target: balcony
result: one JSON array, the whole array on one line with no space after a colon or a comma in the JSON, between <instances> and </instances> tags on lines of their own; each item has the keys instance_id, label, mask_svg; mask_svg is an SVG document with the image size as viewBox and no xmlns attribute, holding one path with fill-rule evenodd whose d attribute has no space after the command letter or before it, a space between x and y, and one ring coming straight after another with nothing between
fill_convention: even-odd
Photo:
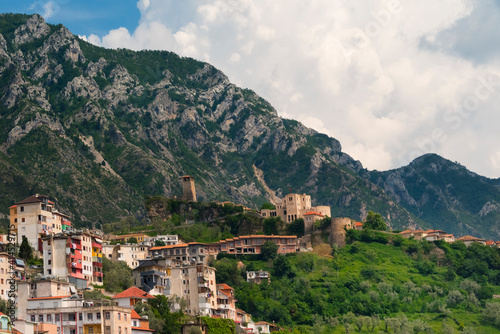
<instances>
[{"instance_id":1,"label":"balcony","mask_svg":"<svg viewBox=\"0 0 500 334\"><path fill-rule=\"evenodd\" d=\"M103 277L103 273L101 272L94 271L93 274L93 276L98 277Z\"/></svg>"},{"instance_id":2,"label":"balcony","mask_svg":"<svg viewBox=\"0 0 500 334\"><path fill-rule=\"evenodd\" d=\"M102 249L102 244L96 242L92 242L92 248L95 248Z\"/></svg>"},{"instance_id":3,"label":"balcony","mask_svg":"<svg viewBox=\"0 0 500 334\"><path fill-rule=\"evenodd\" d=\"M103 266L102 262L92 262L93 267L102 268Z\"/></svg>"},{"instance_id":4,"label":"balcony","mask_svg":"<svg viewBox=\"0 0 500 334\"><path fill-rule=\"evenodd\" d=\"M71 261L70 266L71 268L82 269L82 263L72 262Z\"/></svg>"}]
</instances>

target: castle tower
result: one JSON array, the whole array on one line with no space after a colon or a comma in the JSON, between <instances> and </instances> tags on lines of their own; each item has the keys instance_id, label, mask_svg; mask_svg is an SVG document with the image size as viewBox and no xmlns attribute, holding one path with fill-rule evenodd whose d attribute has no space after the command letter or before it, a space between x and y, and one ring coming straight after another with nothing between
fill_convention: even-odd
<instances>
[{"instance_id":1,"label":"castle tower","mask_svg":"<svg viewBox=\"0 0 500 334\"><path fill-rule=\"evenodd\" d=\"M333 218L332 221L331 226L330 243L335 244L341 247L345 246L345 239L346 233L345 229L351 229L352 227L352 223L350 219L351 218Z\"/></svg>"},{"instance_id":2,"label":"castle tower","mask_svg":"<svg viewBox=\"0 0 500 334\"><path fill-rule=\"evenodd\" d=\"M183 191L182 200L191 202L195 202L196 200L196 194L194 178L188 175L182 177L183 189Z\"/></svg>"}]
</instances>

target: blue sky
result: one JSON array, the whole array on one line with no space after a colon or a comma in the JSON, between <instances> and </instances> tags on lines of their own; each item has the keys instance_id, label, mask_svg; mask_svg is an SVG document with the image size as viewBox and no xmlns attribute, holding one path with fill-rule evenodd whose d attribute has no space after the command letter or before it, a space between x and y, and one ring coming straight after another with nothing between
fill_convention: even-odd
<instances>
[{"instance_id":1,"label":"blue sky","mask_svg":"<svg viewBox=\"0 0 500 334\"><path fill-rule=\"evenodd\" d=\"M49 23L62 23L74 33L94 44L111 48L156 49L173 51L181 55L209 62L224 72L234 84L253 90L270 102L282 117L295 119L340 141L344 151L360 161L369 169L385 170L405 165L421 154L432 152L462 164L473 171L489 177L500 177L500 58L500 0L356 0L315 0L307 2L300 0L96 0L83 1L67 0L9 1L1 0L0 12L40 13Z\"/></svg>"}]
</instances>

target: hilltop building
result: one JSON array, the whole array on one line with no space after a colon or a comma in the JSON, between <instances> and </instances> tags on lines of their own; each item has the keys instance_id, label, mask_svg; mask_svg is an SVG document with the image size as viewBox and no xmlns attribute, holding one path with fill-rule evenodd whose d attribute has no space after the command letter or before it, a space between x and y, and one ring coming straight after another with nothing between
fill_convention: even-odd
<instances>
[{"instance_id":1,"label":"hilltop building","mask_svg":"<svg viewBox=\"0 0 500 334\"><path fill-rule=\"evenodd\" d=\"M188 175L186 175L181 177L182 181L183 189L183 194L181 198L181 200L191 202L196 202L196 196L195 183L194 178Z\"/></svg>"},{"instance_id":2,"label":"hilltop building","mask_svg":"<svg viewBox=\"0 0 500 334\"><path fill-rule=\"evenodd\" d=\"M248 271L246 272L247 278L247 282L259 284L262 282L266 282L270 283L270 276L268 271L263 271L262 269L259 271Z\"/></svg>"},{"instance_id":3,"label":"hilltop building","mask_svg":"<svg viewBox=\"0 0 500 334\"><path fill-rule=\"evenodd\" d=\"M331 210L329 206L319 206L311 207L311 196L304 194L296 194L292 193L287 195L283 198L281 203L275 203L276 209L273 210L269 209L262 209L260 213L262 217L266 218L279 216L285 223L290 223L296 219L303 218L306 214L311 212L318 216L322 217L327 216L331 217Z\"/></svg>"}]
</instances>

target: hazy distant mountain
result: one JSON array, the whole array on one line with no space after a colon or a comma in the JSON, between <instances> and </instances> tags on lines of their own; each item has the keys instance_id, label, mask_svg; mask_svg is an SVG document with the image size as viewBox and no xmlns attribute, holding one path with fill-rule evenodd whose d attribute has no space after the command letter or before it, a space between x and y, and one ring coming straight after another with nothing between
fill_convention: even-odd
<instances>
[{"instance_id":1,"label":"hazy distant mountain","mask_svg":"<svg viewBox=\"0 0 500 334\"><path fill-rule=\"evenodd\" d=\"M403 177L404 172L392 171L379 173L364 170L361 164L342 152L338 141L304 126L296 121L281 118L270 104L249 90L242 89L230 83L225 75L211 65L168 52L150 51L109 50L88 44L70 33L65 27L49 25L39 16L5 14L0 17L0 163L0 206L5 214L12 203L37 192L49 194L58 200L61 210L73 214L75 222L85 224L114 221L130 213L139 217L144 214L144 195L174 196L181 193L179 176L187 174L195 177L199 200L229 200L257 208L273 195L283 195L291 191L311 194L314 204L331 205L333 215L361 219L370 210L380 212L394 227L431 225L416 217L453 232L463 231L453 227L452 219L439 226L434 217L447 217L459 207L444 205L433 211L413 192L412 179ZM488 201L497 206L498 186L491 186L488 193L481 195L481 209ZM479 228L492 214L477 215L477 219L468 221L471 231L487 231ZM403 188L416 203L402 198L392 180ZM471 190L482 183L484 178L470 178ZM442 187L438 177L428 180L430 187ZM447 203L453 199L443 195ZM431 168L422 162L422 169Z\"/></svg>"}]
</instances>

